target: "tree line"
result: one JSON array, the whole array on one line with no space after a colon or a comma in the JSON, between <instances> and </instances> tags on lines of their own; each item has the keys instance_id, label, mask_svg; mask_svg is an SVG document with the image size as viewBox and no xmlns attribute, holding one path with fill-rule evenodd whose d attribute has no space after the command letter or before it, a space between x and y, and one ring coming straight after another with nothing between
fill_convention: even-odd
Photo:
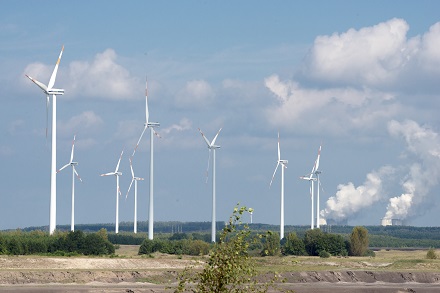
<instances>
[{"instance_id":1,"label":"tree line","mask_svg":"<svg viewBox=\"0 0 440 293\"><path fill-rule=\"evenodd\" d=\"M295 232L288 233L287 237L281 241L278 233L269 231L263 234L255 232L249 232L249 238L248 249L250 255L271 256L283 254L284 255L303 255L327 257L331 255L338 256L346 256L351 255L355 256L374 255L374 252L368 250L369 244L369 237L367 229L363 227L354 227L348 239L345 239L342 235L327 233L319 229L310 230L306 231L304 237L298 237ZM214 245L209 243L209 233L205 235L208 237L199 237L202 235L196 233L190 234L179 233L175 234L168 238L159 238L152 240L144 239L139 249L139 254L150 254L157 252L172 254L201 255L206 255ZM240 227L235 227L236 231L241 231ZM224 241L228 241L227 237Z\"/></svg>"},{"instance_id":2,"label":"tree line","mask_svg":"<svg viewBox=\"0 0 440 293\"><path fill-rule=\"evenodd\" d=\"M24 232L20 230L9 232L4 232L0 233L0 254L17 255L43 254L54 255L105 255L114 254L115 248L113 244L107 239L107 230L103 229L95 233L85 233L79 230L72 232L63 232L57 231L52 235L46 232L36 230L31 232Z\"/></svg>"}]
</instances>

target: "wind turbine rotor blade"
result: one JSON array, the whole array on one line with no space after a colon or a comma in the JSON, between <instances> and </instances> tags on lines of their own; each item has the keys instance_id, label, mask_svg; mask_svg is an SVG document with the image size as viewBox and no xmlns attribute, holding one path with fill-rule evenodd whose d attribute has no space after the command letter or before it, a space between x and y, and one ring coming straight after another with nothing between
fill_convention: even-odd
<instances>
[{"instance_id":1,"label":"wind turbine rotor blade","mask_svg":"<svg viewBox=\"0 0 440 293\"><path fill-rule=\"evenodd\" d=\"M64 48L64 46L63 45L59 56L54 69L48 84L48 87L47 87L49 90L52 89L55 83L57 73L59 65L62 55Z\"/></svg>"},{"instance_id":2,"label":"wind turbine rotor blade","mask_svg":"<svg viewBox=\"0 0 440 293\"><path fill-rule=\"evenodd\" d=\"M211 149L209 149L208 161L207 163L206 178L206 184L208 181L209 167L211 155Z\"/></svg>"},{"instance_id":3,"label":"wind turbine rotor blade","mask_svg":"<svg viewBox=\"0 0 440 293\"><path fill-rule=\"evenodd\" d=\"M147 124L146 124L138 140L133 152L132 157L134 156L137 149L144 134L147 128L148 128Z\"/></svg>"},{"instance_id":4,"label":"wind turbine rotor blade","mask_svg":"<svg viewBox=\"0 0 440 293\"><path fill-rule=\"evenodd\" d=\"M280 140L279 131L278 134L278 161L282 160L281 159L280 152Z\"/></svg>"},{"instance_id":5,"label":"wind turbine rotor blade","mask_svg":"<svg viewBox=\"0 0 440 293\"><path fill-rule=\"evenodd\" d=\"M73 142L72 141L72 146L71 155L70 162L73 162L74 153L74 149L75 139L76 135L74 135Z\"/></svg>"},{"instance_id":6,"label":"wind turbine rotor blade","mask_svg":"<svg viewBox=\"0 0 440 293\"><path fill-rule=\"evenodd\" d=\"M49 116L49 103L50 105L49 95L46 95L46 140L48 137L48 132Z\"/></svg>"},{"instance_id":7,"label":"wind turbine rotor blade","mask_svg":"<svg viewBox=\"0 0 440 293\"><path fill-rule=\"evenodd\" d=\"M211 144L204 134L199 127L198 129L202 136L209 148L211 145Z\"/></svg>"},{"instance_id":8,"label":"wind turbine rotor blade","mask_svg":"<svg viewBox=\"0 0 440 293\"><path fill-rule=\"evenodd\" d=\"M126 195L126 200L128 197L128 195L132 185L135 179L133 176L133 179L132 179L127 192Z\"/></svg>"},{"instance_id":9,"label":"wind turbine rotor blade","mask_svg":"<svg viewBox=\"0 0 440 293\"><path fill-rule=\"evenodd\" d=\"M272 178L270 182L270 187L272 183L275 175L278 167L280 163L278 161L277 164L273 174Z\"/></svg>"},{"instance_id":10,"label":"wind turbine rotor blade","mask_svg":"<svg viewBox=\"0 0 440 293\"><path fill-rule=\"evenodd\" d=\"M39 87L45 92L47 92L48 88L46 85L39 81L35 79L28 75L24 75L27 77L34 83Z\"/></svg>"},{"instance_id":11,"label":"wind turbine rotor blade","mask_svg":"<svg viewBox=\"0 0 440 293\"><path fill-rule=\"evenodd\" d=\"M107 176L114 175L117 173L113 172L109 172L109 173L102 174L99 176Z\"/></svg>"},{"instance_id":12,"label":"wind turbine rotor blade","mask_svg":"<svg viewBox=\"0 0 440 293\"><path fill-rule=\"evenodd\" d=\"M74 170L73 168L75 174L80 181L82 182L82 180L75 168L73 166Z\"/></svg>"},{"instance_id":13,"label":"wind turbine rotor blade","mask_svg":"<svg viewBox=\"0 0 440 293\"><path fill-rule=\"evenodd\" d=\"M71 165L69 164L71 163L69 163L65 165L55 172L58 173L62 170Z\"/></svg>"},{"instance_id":14,"label":"wind turbine rotor blade","mask_svg":"<svg viewBox=\"0 0 440 293\"><path fill-rule=\"evenodd\" d=\"M162 138L158 132L154 130L154 129L153 127L153 132L158 138Z\"/></svg>"},{"instance_id":15,"label":"wind turbine rotor blade","mask_svg":"<svg viewBox=\"0 0 440 293\"><path fill-rule=\"evenodd\" d=\"M211 146L215 145L215 142L219 134L222 129L221 127L215 136L211 143Z\"/></svg>"},{"instance_id":16,"label":"wind turbine rotor blade","mask_svg":"<svg viewBox=\"0 0 440 293\"><path fill-rule=\"evenodd\" d=\"M136 177L134 175L133 167L132 166L132 160L133 159L129 158L130 163L130 167L132 176L132 178Z\"/></svg>"},{"instance_id":17,"label":"wind turbine rotor blade","mask_svg":"<svg viewBox=\"0 0 440 293\"><path fill-rule=\"evenodd\" d=\"M320 146L318 151L318 155L316 160L316 164L315 164L316 166L315 171L317 171L319 167L320 157L321 150L321 146Z\"/></svg>"},{"instance_id":18,"label":"wind turbine rotor blade","mask_svg":"<svg viewBox=\"0 0 440 293\"><path fill-rule=\"evenodd\" d=\"M146 77L146 87L145 91L146 105L146 124L148 124L149 120L149 115L148 100L148 82Z\"/></svg>"},{"instance_id":19,"label":"wind turbine rotor blade","mask_svg":"<svg viewBox=\"0 0 440 293\"><path fill-rule=\"evenodd\" d=\"M120 162L121 161L124 150L122 150L121 154L119 159L114 173L118 172L119 168Z\"/></svg>"}]
</instances>

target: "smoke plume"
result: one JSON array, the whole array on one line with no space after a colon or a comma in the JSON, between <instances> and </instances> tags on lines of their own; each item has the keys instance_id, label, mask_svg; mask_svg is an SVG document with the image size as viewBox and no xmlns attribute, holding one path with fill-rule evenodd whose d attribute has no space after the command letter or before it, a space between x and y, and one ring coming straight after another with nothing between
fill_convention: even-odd
<instances>
[{"instance_id":1,"label":"smoke plume","mask_svg":"<svg viewBox=\"0 0 440 293\"><path fill-rule=\"evenodd\" d=\"M390 198L386 213L384 219L404 219L421 215L426 209L419 208L425 203L427 203L429 194L432 188L439 183L440 175L440 140L438 134L426 126L419 126L416 122L409 120L400 123L393 120L388 125L388 130L391 135L397 137L402 137L406 140L408 154L414 156L417 161L411 165L408 174L402 182L402 186L404 193L399 196Z\"/></svg>"},{"instance_id":2,"label":"smoke plume","mask_svg":"<svg viewBox=\"0 0 440 293\"><path fill-rule=\"evenodd\" d=\"M338 185L336 195L329 198L326 204L326 208L319 213L326 219L332 219L337 221L344 220L380 200L386 198L383 189L383 178L387 178L394 173L394 169L389 166L385 166L376 171L367 174L365 182L356 188L353 183L343 184Z\"/></svg>"}]
</instances>

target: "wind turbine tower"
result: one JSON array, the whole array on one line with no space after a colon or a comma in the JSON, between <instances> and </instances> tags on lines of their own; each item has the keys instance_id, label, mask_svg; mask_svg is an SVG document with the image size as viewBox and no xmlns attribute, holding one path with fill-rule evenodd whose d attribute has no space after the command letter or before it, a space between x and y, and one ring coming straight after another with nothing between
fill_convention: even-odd
<instances>
[{"instance_id":1,"label":"wind turbine tower","mask_svg":"<svg viewBox=\"0 0 440 293\"><path fill-rule=\"evenodd\" d=\"M74 231L74 218L75 210L74 212L75 202L75 174L82 183L82 180L77 172L75 166L79 165L78 164L78 163L73 161L74 153L74 148L75 138L76 136L74 135L72 146L70 161L70 162L65 165L58 170L57 169L57 173L69 166L72 166L72 187L71 208L71 231Z\"/></svg>"},{"instance_id":2,"label":"wind turbine tower","mask_svg":"<svg viewBox=\"0 0 440 293\"><path fill-rule=\"evenodd\" d=\"M117 164L114 172L104 173L106 174L101 174L101 176L107 176L114 175L116 178L116 216L115 233L117 234L119 231L119 197L121 194L119 183L119 177L122 176L122 172L119 171L119 167L120 163L124 150L122 150L120 157Z\"/></svg>"},{"instance_id":3,"label":"wind turbine tower","mask_svg":"<svg viewBox=\"0 0 440 293\"><path fill-rule=\"evenodd\" d=\"M318 170L319 166L320 156L322 146L320 144L319 150L318 148L318 153L315 165L315 170L314 174L316 175L317 185L317 193L316 212L316 227L319 228L320 228L320 204L319 206L320 198L320 180L319 176L322 172Z\"/></svg>"},{"instance_id":4,"label":"wind turbine tower","mask_svg":"<svg viewBox=\"0 0 440 293\"><path fill-rule=\"evenodd\" d=\"M50 217L49 230L50 234L53 234L56 228L56 99L57 95L64 95L64 89L57 89L53 87L55 83L57 72L64 48L63 46L60 53L54 69L50 78L49 82L47 86L35 79L27 75L26 76L39 87L41 88L46 95L46 138L47 136L47 128L49 101L49 97L52 96L52 127L51 156L51 185L50 208Z\"/></svg>"},{"instance_id":5,"label":"wind turbine tower","mask_svg":"<svg viewBox=\"0 0 440 293\"><path fill-rule=\"evenodd\" d=\"M212 217L211 242L216 242L216 169L215 165L216 163L215 154L216 149L218 149L221 147L219 145L215 145L216 140L222 128L219 129L219 130L212 141L210 142L203 133L199 127L199 131L201 134L206 143L209 150L208 164L207 173L208 175L210 157L211 151L212 149L212 159L213 163L212 164Z\"/></svg>"},{"instance_id":6,"label":"wind turbine tower","mask_svg":"<svg viewBox=\"0 0 440 293\"><path fill-rule=\"evenodd\" d=\"M304 176L298 177L301 179L306 180L310 182L310 191L311 207L312 205L311 212L311 218L310 229L314 229L315 227L315 216L313 210L314 212L314 201L313 203L315 193L313 189L314 189L314 183L316 180L316 178L312 176L315 175L316 167L317 162L319 165L319 157L318 155L318 159L313 166L312 171L311 173Z\"/></svg>"},{"instance_id":7,"label":"wind turbine tower","mask_svg":"<svg viewBox=\"0 0 440 293\"><path fill-rule=\"evenodd\" d=\"M278 134L278 158L276 167L271 180L270 183L270 187L272 183L277 170L278 166L281 165L281 189L280 208L280 239L284 239L284 169L287 168L288 160L282 160L280 154L280 142L279 131Z\"/></svg>"},{"instance_id":8,"label":"wind turbine tower","mask_svg":"<svg viewBox=\"0 0 440 293\"><path fill-rule=\"evenodd\" d=\"M132 176L132 180L129 187L126 195L126 199L127 199L129 192L134 181L135 184L134 189L134 233L137 233L137 181L144 180L144 178L136 177L134 174L133 168L132 165L132 158L130 158L130 167Z\"/></svg>"},{"instance_id":9,"label":"wind turbine tower","mask_svg":"<svg viewBox=\"0 0 440 293\"><path fill-rule=\"evenodd\" d=\"M159 136L153 128L161 126L159 122L149 122L148 95L148 84L146 80L145 100L146 102L146 121L144 124L144 128L137 143L133 152L132 157L134 156L136 151L143 136L147 128L150 128L150 176L149 181L150 179L149 200L149 217L148 222L149 226L148 231L148 238L152 241L154 234L154 158L153 154L154 150L154 145L153 140L155 135Z\"/></svg>"}]
</instances>

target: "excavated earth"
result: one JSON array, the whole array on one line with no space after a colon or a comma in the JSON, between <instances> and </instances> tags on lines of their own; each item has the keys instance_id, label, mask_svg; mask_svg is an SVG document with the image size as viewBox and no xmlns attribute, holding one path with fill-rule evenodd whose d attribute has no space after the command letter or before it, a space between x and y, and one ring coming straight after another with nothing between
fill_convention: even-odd
<instances>
[{"instance_id":1,"label":"excavated earth","mask_svg":"<svg viewBox=\"0 0 440 293\"><path fill-rule=\"evenodd\" d=\"M0 258L0 292L158 292L173 291L166 288L176 283L177 272L190 265L200 269L203 265L203 261L191 259L180 259L168 257L158 259L152 258L101 258L71 257L5 256ZM286 282L278 285L283 288L292 289L296 292L314 292L318 293L331 292L376 292L380 293L397 292L440 292L440 272L425 272L421 271L409 272L376 271L363 268L352 270L285 272L280 275ZM265 281L266 276L261 276L261 282Z\"/></svg>"}]
</instances>

